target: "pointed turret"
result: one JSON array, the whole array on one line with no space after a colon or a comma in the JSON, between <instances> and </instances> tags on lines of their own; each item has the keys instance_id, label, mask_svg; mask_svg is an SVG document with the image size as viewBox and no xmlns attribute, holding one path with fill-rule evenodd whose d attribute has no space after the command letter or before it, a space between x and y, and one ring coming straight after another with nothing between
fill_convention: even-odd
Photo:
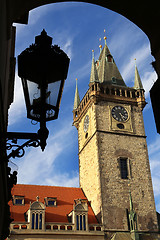
<instances>
[{"instance_id":1,"label":"pointed turret","mask_svg":"<svg viewBox=\"0 0 160 240\"><path fill-rule=\"evenodd\" d=\"M134 88L137 89L144 89L142 84L140 76L136 65L135 63L135 77Z\"/></svg>"},{"instance_id":2,"label":"pointed turret","mask_svg":"<svg viewBox=\"0 0 160 240\"><path fill-rule=\"evenodd\" d=\"M77 78L76 81L76 88L74 101L74 105L73 110L77 109L80 103L80 99L78 89L77 82Z\"/></svg>"},{"instance_id":3,"label":"pointed turret","mask_svg":"<svg viewBox=\"0 0 160 240\"><path fill-rule=\"evenodd\" d=\"M112 55L111 54L107 45L106 40L108 38L104 37L105 43L105 45L103 49L100 54L99 59L97 63L97 70L99 82L104 82L108 84L110 84L122 86L126 86L126 85L116 65Z\"/></svg>"},{"instance_id":4,"label":"pointed turret","mask_svg":"<svg viewBox=\"0 0 160 240\"><path fill-rule=\"evenodd\" d=\"M134 211L133 209L133 205L131 193L131 190L129 190L129 195L130 209L130 213Z\"/></svg>"},{"instance_id":5,"label":"pointed turret","mask_svg":"<svg viewBox=\"0 0 160 240\"><path fill-rule=\"evenodd\" d=\"M131 193L131 189L129 189L129 199L130 205L129 216L130 228L131 238L134 240L139 240L139 234L137 232L137 216L136 212L133 207L133 205ZM130 184L129 182L129 186L130 188Z\"/></svg>"},{"instance_id":6,"label":"pointed turret","mask_svg":"<svg viewBox=\"0 0 160 240\"><path fill-rule=\"evenodd\" d=\"M98 76L95 63L94 56L94 50L92 50L92 63L91 72L90 79L90 83L94 82L98 82Z\"/></svg>"}]
</instances>

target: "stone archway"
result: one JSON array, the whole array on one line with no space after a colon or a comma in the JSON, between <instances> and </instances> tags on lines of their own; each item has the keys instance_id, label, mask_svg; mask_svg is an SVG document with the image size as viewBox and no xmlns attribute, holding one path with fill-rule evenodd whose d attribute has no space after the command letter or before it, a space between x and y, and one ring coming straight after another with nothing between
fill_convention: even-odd
<instances>
[{"instance_id":1,"label":"stone archway","mask_svg":"<svg viewBox=\"0 0 160 240\"><path fill-rule=\"evenodd\" d=\"M0 93L4 90L0 97L0 131L6 132L7 122L8 102L9 90L8 92L9 76L10 72L9 68L13 50L11 47L11 27L14 22L22 23L23 24L27 24L29 11L40 6L47 4L58 2L63 2L59 0L5 0L1 0L0 3L0 46L1 50L0 57ZM86 0L81 0L81 2L86 2L98 5L116 12L122 15L137 25L148 37L150 41L151 47L151 53L155 58L154 67L159 77L160 74L160 48L159 41L160 37L159 18L160 12L159 8L158 3L154 4L149 1L141 0L142 1L136 0L132 1L124 0ZM7 204L9 197L9 193L10 189L7 184L8 173L7 172L7 165L4 160L6 156L5 150L5 143L0 143L1 157L0 171L2 174L0 180L0 224L0 238L5 239L9 233L9 229L8 229L10 221L9 212L9 207ZM79 2L78 0L74 0L75 2Z\"/></svg>"}]
</instances>

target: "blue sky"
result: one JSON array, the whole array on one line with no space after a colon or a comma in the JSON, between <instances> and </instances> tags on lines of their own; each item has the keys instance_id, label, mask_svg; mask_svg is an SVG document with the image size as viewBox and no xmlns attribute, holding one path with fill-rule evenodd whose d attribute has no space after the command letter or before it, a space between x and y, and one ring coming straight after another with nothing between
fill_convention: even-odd
<instances>
[{"instance_id":1,"label":"blue sky","mask_svg":"<svg viewBox=\"0 0 160 240\"><path fill-rule=\"evenodd\" d=\"M20 159L11 160L10 166L14 169L18 169L18 183L69 186L79 186L78 165L78 148L77 129L71 125L73 120L72 116L75 88L75 79L78 78L78 86L81 100L88 88L92 58L92 48L95 52L95 58L97 59L99 55L99 39L102 38L101 44L104 46L104 30L106 28L107 44L125 81L128 86L133 86L134 82L134 58L136 58L137 65L146 93L146 99L148 103L144 110L144 119L152 176L157 211L160 211L160 178L159 174L160 170L160 137L156 132L155 124L149 96L149 90L156 79L156 74L150 63L155 59L151 55L149 41L146 35L134 24L122 16L111 11L98 6L85 3L69 3L59 3L48 5L35 9L30 12L28 25L24 25L16 24L17 29L16 42L16 57L35 40L35 36L40 34L44 28L53 39L53 45L57 44L67 53L71 60L67 80L66 80L58 119L47 124L50 134L47 142L47 146L43 154L40 149L28 148L24 157ZM26 111L20 81L16 70L15 100L10 109L9 116L9 131L20 131L37 132L39 125L32 125L30 120L26 118Z\"/></svg>"}]
</instances>

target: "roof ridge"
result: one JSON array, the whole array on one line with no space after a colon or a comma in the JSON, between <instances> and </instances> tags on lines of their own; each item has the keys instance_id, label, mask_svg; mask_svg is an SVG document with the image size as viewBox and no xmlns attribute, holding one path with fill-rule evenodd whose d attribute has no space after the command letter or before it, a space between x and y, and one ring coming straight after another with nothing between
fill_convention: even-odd
<instances>
[{"instance_id":1,"label":"roof ridge","mask_svg":"<svg viewBox=\"0 0 160 240\"><path fill-rule=\"evenodd\" d=\"M73 187L59 186L46 185L34 184L17 184L14 186L32 186L39 187L37 186L42 187L49 187L62 188L66 188L79 189L83 189L79 187Z\"/></svg>"}]
</instances>

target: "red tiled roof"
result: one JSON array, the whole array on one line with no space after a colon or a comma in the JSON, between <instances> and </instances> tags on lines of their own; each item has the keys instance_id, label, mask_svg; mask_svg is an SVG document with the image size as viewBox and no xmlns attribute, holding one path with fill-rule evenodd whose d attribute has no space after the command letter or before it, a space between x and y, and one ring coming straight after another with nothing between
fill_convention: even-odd
<instances>
[{"instance_id":1,"label":"red tiled roof","mask_svg":"<svg viewBox=\"0 0 160 240\"><path fill-rule=\"evenodd\" d=\"M52 207L46 206L45 215L45 221L48 222L68 222L67 214L69 214L73 209L74 200L77 199L87 199L84 194L81 188L63 187L48 186L34 185L28 185L18 184L13 187L12 192L12 196L24 196L25 200L25 205L13 205L11 200L9 203L10 207L11 216L14 220L14 222L25 222L24 213L28 210L30 206L30 201L32 204L35 200L36 202L36 197L39 196L39 201L43 203L44 203L44 198L47 197L56 197L57 199L57 205L56 207ZM88 217L89 223L96 224L97 220L93 212L92 208L88 205Z\"/></svg>"}]
</instances>

